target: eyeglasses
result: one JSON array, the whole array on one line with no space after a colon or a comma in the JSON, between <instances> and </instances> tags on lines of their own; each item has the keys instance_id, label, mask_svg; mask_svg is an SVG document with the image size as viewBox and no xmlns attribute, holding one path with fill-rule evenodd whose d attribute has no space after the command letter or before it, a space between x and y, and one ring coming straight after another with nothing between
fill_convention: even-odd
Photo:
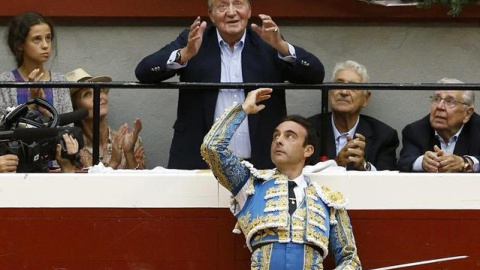
<instances>
[{"instance_id":1,"label":"eyeglasses","mask_svg":"<svg viewBox=\"0 0 480 270\"><path fill-rule=\"evenodd\" d=\"M215 6L215 9L219 11L220 12L225 12L229 9L230 5L234 5L233 6L235 10L239 10L243 8L244 8L245 4L243 1L234 1L231 3L225 2L218 4L220 5Z\"/></svg>"},{"instance_id":2,"label":"eyeglasses","mask_svg":"<svg viewBox=\"0 0 480 270\"><path fill-rule=\"evenodd\" d=\"M458 103L469 106L469 104L462 102L456 100L455 98L448 96L444 98L438 95L437 95L429 97L431 98L431 103L435 105L437 105L443 100L446 106L450 108L455 108Z\"/></svg>"}]
</instances>

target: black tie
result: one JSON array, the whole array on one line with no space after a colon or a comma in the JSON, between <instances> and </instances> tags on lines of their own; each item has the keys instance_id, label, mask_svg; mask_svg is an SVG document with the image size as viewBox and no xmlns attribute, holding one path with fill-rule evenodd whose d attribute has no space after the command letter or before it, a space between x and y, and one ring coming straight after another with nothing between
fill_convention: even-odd
<instances>
[{"instance_id":1,"label":"black tie","mask_svg":"<svg viewBox=\"0 0 480 270\"><path fill-rule=\"evenodd\" d=\"M288 189L289 207L289 214L292 215L295 211L297 207L295 194L294 191L296 184L294 181L288 181Z\"/></svg>"}]
</instances>

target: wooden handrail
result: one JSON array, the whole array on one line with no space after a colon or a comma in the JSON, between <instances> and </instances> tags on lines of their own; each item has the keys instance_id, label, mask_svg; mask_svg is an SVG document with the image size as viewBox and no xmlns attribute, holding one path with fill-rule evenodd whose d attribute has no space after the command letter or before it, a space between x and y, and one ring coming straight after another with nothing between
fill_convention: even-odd
<instances>
[{"instance_id":1,"label":"wooden handrail","mask_svg":"<svg viewBox=\"0 0 480 270\"><path fill-rule=\"evenodd\" d=\"M388 7L370 4L357 0L289 0L278 2L278 0L266 0L256 1L252 0L252 17L256 17L260 13L266 13L278 19L286 19L298 21L320 22L351 21L378 22L414 22L435 21L452 23L461 22L477 22L480 17L480 5L469 5L464 8L460 15L454 17L447 15L449 7L435 6L428 9L421 9L412 6L402 7ZM28 0L7 0L0 2L0 18L6 19L24 11L33 10L63 22L71 20L83 24L91 24L99 20L105 20L118 18L126 20L130 19L141 24L144 19L186 19L198 16L207 16L207 0L177 0L173 2L166 0L104 0L100 1L92 0L75 1L67 0L49 0L48 3Z\"/></svg>"}]
</instances>

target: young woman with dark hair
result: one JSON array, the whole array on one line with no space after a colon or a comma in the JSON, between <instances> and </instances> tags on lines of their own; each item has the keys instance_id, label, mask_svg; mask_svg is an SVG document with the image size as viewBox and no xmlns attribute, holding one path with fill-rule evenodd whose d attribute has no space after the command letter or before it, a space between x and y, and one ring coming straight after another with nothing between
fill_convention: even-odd
<instances>
[{"instance_id":1,"label":"young woman with dark hair","mask_svg":"<svg viewBox=\"0 0 480 270\"><path fill-rule=\"evenodd\" d=\"M8 26L7 43L10 50L15 58L17 68L11 71L0 73L0 81L36 82L37 81L66 81L65 76L59 73L50 71L45 67L45 63L51 58L53 52L55 33L53 23L47 18L38 13L32 12L25 12L16 16L10 21ZM45 99L57 109L58 113L63 113L72 111L72 106L68 88L0 88L0 116L5 115L7 107L14 107L27 102L30 98L40 97ZM38 113L48 116L49 112L42 108L36 108L35 105L31 105L31 109L37 109Z\"/></svg>"}]
</instances>

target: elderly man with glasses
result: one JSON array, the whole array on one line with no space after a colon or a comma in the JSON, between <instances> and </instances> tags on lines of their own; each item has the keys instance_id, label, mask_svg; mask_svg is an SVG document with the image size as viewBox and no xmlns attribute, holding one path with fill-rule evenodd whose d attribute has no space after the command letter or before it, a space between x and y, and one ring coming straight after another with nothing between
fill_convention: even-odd
<instances>
[{"instance_id":1,"label":"elderly man with glasses","mask_svg":"<svg viewBox=\"0 0 480 270\"><path fill-rule=\"evenodd\" d=\"M474 91L441 90L435 92L431 99L430 110L430 114L423 118L406 126L402 132L403 149L401 151L398 165L399 171L412 172L479 172L480 148L480 116L474 112ZM444 78L437 83L462 83L461 81L449 78Z\"/></svg>"}]
</instances>

